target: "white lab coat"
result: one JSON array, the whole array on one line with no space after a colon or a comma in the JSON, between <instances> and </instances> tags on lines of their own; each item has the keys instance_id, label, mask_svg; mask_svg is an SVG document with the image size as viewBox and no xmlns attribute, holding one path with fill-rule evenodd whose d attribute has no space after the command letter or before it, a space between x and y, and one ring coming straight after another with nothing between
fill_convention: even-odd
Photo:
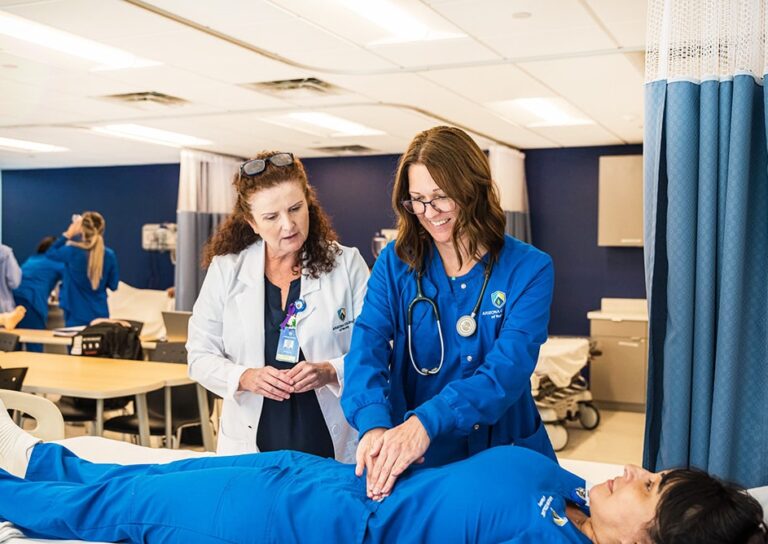
<instances>
[{"instance_id":1,"label":"white lab coat","mask_svg":"<svg viewBox=\"0 0 768 544\"><path fill-rule=\"evenodd\" d=\"M218 256L213 259L190 318L187 346L190 377L224 399L218 437L217 453L227 455L257 452L256 438L264 397L251 392L238 391L240 377L247 368L264 367L264 303L264 242L259 240L238 254ZM369 270L358 249L341 246L342 254L337 257L335 269L317 279L301 275L301 296L307 309L297 314L297 338L307 361L314 362L329 361L335 368L339 384L325 386L315 391L334 446L336 460L349 463L354 461L358 434L347 424L340 406L340 398L344 380L343 358L349 349L354 321L361 312Z\"/></svg>"}]
</instances>

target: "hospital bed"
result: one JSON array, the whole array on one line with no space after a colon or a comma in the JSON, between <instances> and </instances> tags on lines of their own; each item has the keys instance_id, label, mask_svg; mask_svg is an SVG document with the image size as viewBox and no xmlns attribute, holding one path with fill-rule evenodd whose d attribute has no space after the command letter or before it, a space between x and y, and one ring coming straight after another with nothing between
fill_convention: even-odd
<instances>
[{"instance_id":1,"label":"hospital bed","mask_svg":"<svg viewBox=\"0 0 768 544\"><path fill-rule=\"evenodd\" d=\"M549 437L555 451L561 451L568 443L568 431L565 425L567 421L578 420L584 429L593 430L598 426L600 419L599 411L592 403L592 396L587 383L580 371L589 363L591 348L589 339L580 337L551 337L541 346L535 370L531 377L532 394Z\"/></svg>"},{"instance_id":2,"label":"hospital bed","mask_svg":"<svg viewBox=\"0 0 768 544\"><path fill-rule=\"evenodd\" d=\"M66 447L82 458L95 462L108 462L124 464L164 463L182 459L211 455L213 453L143 447L126 442L91 436L83 436L75 438L52 440ZM63 419L54 404L44 398L22 393L4 390L0 390L0 397L9 409L16 409L35 419L37 426L29 432L45 440L63 436ZM588 482L599 483L623 473L623 465L576 460L560 459L561 466L583 477ZM0 531L0 544L66 543L75 544L84 541L35 539L13 536L3 539ZM763 505L764 511L768 516L768 486L751 491Z\"/></svg>"}]
</instances>

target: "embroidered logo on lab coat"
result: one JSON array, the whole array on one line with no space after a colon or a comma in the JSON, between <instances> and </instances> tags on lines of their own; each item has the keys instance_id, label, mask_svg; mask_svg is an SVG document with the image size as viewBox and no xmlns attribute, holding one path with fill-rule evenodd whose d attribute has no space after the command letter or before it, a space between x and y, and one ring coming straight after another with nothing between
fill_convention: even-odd
<instances>
[{"instance_id":1,"label":"embroidered logo on lab coat","mask_svg":"<svg viewBox=\"0 0 768 544\"><path fill-rule=\"evenodd\" d=\"M506 294L501 291L496 291L491 294L491 300L494 306L498 308L502 308L506 301Z\"/></svg>"},{"instance_id":2,"label":"embroidered logo on lab coat","mask_svg":"<svg viewBox=\"0 0 768 544\"><path fill-rule=\"evenodd\" d=\"M550 508L550 512L552 517L553 522L558 526L561 527L568 523L568 518L564 516L562 517L559 515L557 513L553 508Z\"/></svg>"},{"instance_id":3,"label":"embroidered logo on lab coat","mask_svg":"<svg viewBox=\"0 0 768 544\"><path fill-rule=\"evenodd\" d=\"M346 309L343 307L342 307L337 310L337 314L340 320L343 321L345 320L346 316Z\"/></svg>"}]
</instances>

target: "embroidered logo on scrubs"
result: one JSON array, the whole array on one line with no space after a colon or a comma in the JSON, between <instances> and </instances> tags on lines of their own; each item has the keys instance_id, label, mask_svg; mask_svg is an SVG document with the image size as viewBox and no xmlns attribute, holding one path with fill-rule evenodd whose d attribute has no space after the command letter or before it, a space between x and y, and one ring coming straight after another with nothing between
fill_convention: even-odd
<instances>
[{"instance_id":1,"label":"embroidered logo on scrubs","mask_svg":"<svg viewBox=\"0 0 768 544\"><path fill-rule=\"evenodd\" d=\"M552 508L550 508L550 512L553 521L557 526L562 527L568 523L568 518L563 516L564 517L559 516L556 511Z\"/></svg>"},{"instance_id":2,"label":"embroidered logo on scrubs","mask_svg":"<svg viewBox=\"0 0 768 544\"><path fill-rule=\"evenodd\" d=\"M346 316L346 309L343 307L342 307L337 310L337 314L340 320L343 321L345 320Z\"/></svg>"},{"instance_id":3,"label":"embroidered logo on scrubs","mask_svg":"<svg viewBox=\"0 0 768 544\"><path fill-rule=\"evenodd\" d=\"M579 487L575 489L575 493L579 499L580 499L585 502L587 501L587 494L586 490L582 487Z\"/></svg>"},{"instance_id":4,"label":"embroidered logo on scrubs","mask_svg":"<svg viewBox=\"0 0 768 544\"><path fill-rule=\"evenodd\" d=\"M493 304L497 309L503 307L506 301L506 294L501 291L496 291L491 294L491 300Z\"/></svg>"}]
</instances>

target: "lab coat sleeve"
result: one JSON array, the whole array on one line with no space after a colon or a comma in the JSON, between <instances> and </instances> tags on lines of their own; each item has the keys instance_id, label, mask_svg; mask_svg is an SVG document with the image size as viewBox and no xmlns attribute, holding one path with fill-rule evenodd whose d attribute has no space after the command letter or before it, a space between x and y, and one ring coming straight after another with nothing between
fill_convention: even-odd
<instances>
[{"instance_id":1,"label":"lab coat sleeve","mask_svg":"<svg viewBox=\"0 0 768 544\"><path fill-rule=\"evenodd\" d=\"M355 324L350 349L344 360L345 383L341 403L346 418L350 425L358 430L360 438L369 430L378 427L389 428L393 427L389 398L390 386L389 362L391 350L390 341L393 337L395 324L393 295L390 287L391 263L395 256L390 244L378 257L369 280L362 311Z\"/></svg>"},{"instance_id":2,"label":"lab coat sleeve","mask_svg":"<svg viewBox=\"0 0 768 544\"><path fill-rule=\"evenodd\" d=\"M189 377L212 392L226 399L235 400L241 375L247 370L246 366L236 364L226 357L222 338L223 328L223 318L226 290L231 282L220 257L216 257L210 265L188 325L188 340L186 346L188 353Z\"/></svg>"},{"instance_id":3,"label":"lab coat sleeve","mask_svg":"<svg viewBox=\"0 0 768 544\"><path fill-rule=\"evenodd\" d=\"M422 423L431 439L455 429L462 434L469 434L475 424L492 425L530 388L530 377L536 365L540 346L546 339L554 277L552 262L548 256L542 254L532 268L533 272L531 279L505 317L498 337L482 364L470 377L450 383L437 395L404 416L416 415Z\"/></svg>"},{"instance_id":4,"label":"lab coat sleeve","mask_svg":"<svg viewBox=\"0 0 768 544\"><path fill-rule=\"evenodd\" d=\"M6 278L5 278L7 286L11 289L15 289L20 285L22 277L22 271L13 253L12 249L8 247L7 249L6 264Z\"/></svg>"},{"instance_id":5,"label":"lab coat sleeve","mask_svg":"<svg viewBox=\"0 0 768 544\"><path fill-rule=\"evenodd\" d=\"M349 284L349 288L353 295L353 317L356 322L359 317L362 309L367 288L367 284L370 273L367 264L360 254L359 249L351 248L345 256L345 266ZM345 355L329 360L336 372L338 383L328 385L329 390L337 397L341 396L344 386L344 363Z\"/></svg>"}]
</instances>

